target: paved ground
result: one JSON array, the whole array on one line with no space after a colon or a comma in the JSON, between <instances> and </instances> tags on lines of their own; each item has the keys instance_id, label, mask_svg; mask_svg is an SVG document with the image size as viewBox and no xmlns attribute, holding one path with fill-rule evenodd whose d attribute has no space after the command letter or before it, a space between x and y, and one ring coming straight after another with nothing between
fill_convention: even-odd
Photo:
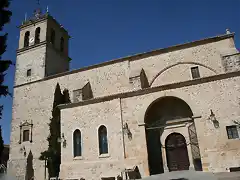
<instances>
[{"instance_id":1,"label":"paved ground","mask_svg":"<svg viewBox=\"0 0 240 180\"><path fill-rule=\"evenodd\" d=\"M144 178L142 179L145 180L240 180L240 172L222 173L216 173L216 174L208 172L190 171L177 171L173 172L167 172L163 174L155 175ZM10 176L6 176L6 174L0 174L0 180L16 180L16 178Z\"/></svg>"},{"instance_id":2,"label":"paved ground","mask_svg":"<svg viewBox=\"0 0 240 180\"><path fill-rule=\"evenodd\" d=\"M163 174L155 175L144 178L142 179L145 180L240 180L240 172L226 173L216 173L216 174L208 172L192 171L177 171L173 172L167 172Z\"/></svg>"},{"instance_id":3,"label":"paved ground","mask_svg":"<svg viewBox=\"0 0 240 180\"><path fill-rule=\"evenodd\" d=\"M240 172L232 172L230 173L217 173L216 175L218 178L218 180L240 180Z\"/></svg>"}]
</instances>

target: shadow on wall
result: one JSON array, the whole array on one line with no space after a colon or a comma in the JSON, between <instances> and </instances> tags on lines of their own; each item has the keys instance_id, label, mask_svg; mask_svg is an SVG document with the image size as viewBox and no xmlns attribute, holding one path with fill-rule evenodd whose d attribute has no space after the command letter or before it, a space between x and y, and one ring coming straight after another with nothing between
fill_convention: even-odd
<instances>
[{"instance_id":1,"label":"shadow on wall","mask_svg":"<svg viewBox=\"0 0 240 180\"><path fill-rule=\"evenodd\" d=\"M116 177L118 178L115 179L119 180L128 179L140 179L142 178L139 170L138 166L134 166L134 167L130 169L126 169L122 172L121 173L121 177L120 175ZM126 176L125 177L125 178L122 177Z\"/></svg>"},{"instance_id":2,"label":"shadow on wall","mask_svg":"<svg viewBox=\"0 0 240 180\"><path fill-rule=\"evenodd\" d=\"M133 171L128 172L128 175L129 179L141 179L141 176L138 166L135 166L133 170Z\"/></svg>"},{"instance_id":3,"label":"shadow on wall","mask_svg":"<svg viewBox=\"0 0 240 180\"><path fill-rule=\"evenodd\" d=\"M25 180L30 180L34 179L34 175L33 162L33 156L31 150L30 151L27 158L26 172L25 176Z\"/></svg>"}]
</instances>

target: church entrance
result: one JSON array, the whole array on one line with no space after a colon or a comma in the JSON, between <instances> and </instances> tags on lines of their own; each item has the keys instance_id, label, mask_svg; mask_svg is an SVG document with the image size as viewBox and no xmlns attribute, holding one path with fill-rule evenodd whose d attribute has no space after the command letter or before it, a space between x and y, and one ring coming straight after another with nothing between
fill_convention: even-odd
<instances>
[{"instance_id":1,"label":"church entrance","mask_svg":"<svg viewBox=\"0 0 240 180\"><path fill-rule=\"evenodd\" d=\"M160 139L168 122L174 122L179 120L177 119L188 118L192 118L193 114L190 108L187 103L177 97L167 96L166 97L160 98L152 103L148 108L145 115L145 124L146 140L148 155L148 159L149 171L150 175L164 173L164 168L162 151L166 146L162 145ZM189 162L186 143L185 138L180 134L176 135L172 134L174 135L169 136L166 141L167 145L167 159L168 166L170 171L185 169L189 168ZM180 161L176 159L180 157ZM169 148L174 147L176 148Z\"/></svg>"},{"instance_id":2,"label":"church entrance","mask_svg":"<svg viewBox=\"0 0 240 180\"><path fill-rule=\"evenodd\" d=\"M188 154L187 145L184 136L179 133L171 133L166 139L165 144L167 160L167 165L170 171L189 170L189 166L190 166Z\"/></svg>"}]
</instances>

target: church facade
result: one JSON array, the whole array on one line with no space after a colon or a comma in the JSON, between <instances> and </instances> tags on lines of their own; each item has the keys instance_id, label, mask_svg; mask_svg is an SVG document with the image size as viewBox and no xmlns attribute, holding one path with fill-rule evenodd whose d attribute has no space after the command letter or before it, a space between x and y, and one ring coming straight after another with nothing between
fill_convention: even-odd
<instances>
[{"instance_id":1,"label":"church facade","mask_svg":"<svg viewBox=\"0 0 240 180\"><path fill-rule=\"evenodd\" d=\"M61 117L61 156L60 179L114 179L118 176L124 178L140 178L169 171L190 170L212 172L229 172L240 168L240 148L238 119L240 121L240 54L234 43L234 33L227 32L226 34L126 57L79 69L69 71L68 41L70 37L65 29L49 14L35 16L31 21L24 22L20 27L20 37L17 55L11 127L10 150L8 165L9 172L15 174L18 179L44 179L46 175L45 162L39 160L40 153L48 148L49 121L51 113L55 88L58 82L62 90L66 88L70 91L71 103L59 105ZM26 173L29 160L32 164L31 176Z\"/></svg>"}]
</instances>

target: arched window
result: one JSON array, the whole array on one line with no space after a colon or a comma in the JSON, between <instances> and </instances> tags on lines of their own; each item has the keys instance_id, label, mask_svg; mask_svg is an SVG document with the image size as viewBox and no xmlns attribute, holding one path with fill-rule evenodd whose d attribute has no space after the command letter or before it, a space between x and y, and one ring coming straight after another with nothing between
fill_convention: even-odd
<instances>
[{"instance_id":1,"label":"arched window","mask_svg":"<svg viewBox=\"0 0 240 180\"><path fill-rule=\"evenodd\" d=\"M29 45L29 40L30 32L28 30L25 34L24 39L24 47L28 47Z\"/></svg>"},{"instance_id":2,"label":"arched window","mask_svg":"<svg viewBox=\"0 0 240 180\"><path fill-rule=\"evenodd\" d=\"M41 43L40 42L40 27L38 27L37 29L36 27L35 34L35 44Z\"/></svg>"},{"instance_id":3,"label":"arched window","mask_svg":"<svg viewBox=\"0 0 240 180\"><path fill-rule=\"evenodd\" d=\"M80 156L82 155L81 140L81 134L80 129L79 131L78 129L74 131L73 135L73 139L74 153L74 157Z\"/></svg>"},{"instance_id":4,"label":"arched window","mask_svg":"<svg viewBox=\"0 0 240 180\"><path fill-rule=\"evenodd\" d=\"M60 51L63 52L64 50L64 39L65 38L61 37L60 42Z\"/></svg>"},{"instance_id":5,"label":"arched window","mask_svg":"<svg viewBox=\"0 0 240 180\"><path fill-rule=\"evenodd\" d=\"M50 41L54 46L55 42L55 32L52 28L51 31Z\"/></svg>"},{"instance_id":6,"label":"arched window","mask_svg":"<svg viewBox=\"0 0 240 180\"><path fill-rule=\"evenodd\" d=\"M103 126L100 126L98 130L99 144L99 153L102 154L107 154L108 152L108 142L107 135L107 131L106 127L102 125Z\"/></svg>"}]
</instances>

